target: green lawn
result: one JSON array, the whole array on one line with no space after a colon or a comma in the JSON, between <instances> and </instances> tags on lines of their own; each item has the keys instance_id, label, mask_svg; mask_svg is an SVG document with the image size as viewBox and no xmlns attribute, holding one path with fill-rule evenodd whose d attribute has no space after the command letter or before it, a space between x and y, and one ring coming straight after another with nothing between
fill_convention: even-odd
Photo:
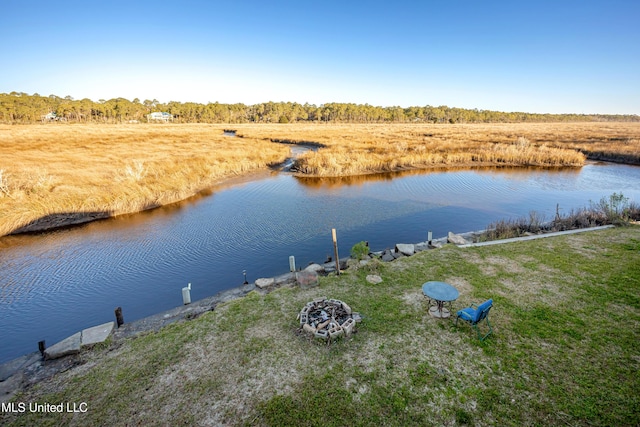
<instances>
[{"instance_id":1,"label":"green lawn","mask_svg":"<svg viewBox=\"0 0 640 427\"><path fill-rule=\"evenodd\" d=\"M35 386L13 400L17 402L87 402L86 414L0 414L0 425L181 425L354 426L497 425L638 426L640 419L640 225L509 244L465 249L449 246L388 263L377 263L337 276L322 278L318 287L306 290L287 288L264 295L256 294L222 305L192 321L169 326L159 332L89 350L80 356L87 363ZM327 345L298 334L296 315L306 302L322 296L341 299L364 316L354 336ZM461 291L455 309L493 297L494 307L489 315L495 333L480 343L468 325L430 318L420 285L429 279L449 282ZM377 285L367 283L365 276L378 273L384 281Z\"/></svg>"}]
</instances>

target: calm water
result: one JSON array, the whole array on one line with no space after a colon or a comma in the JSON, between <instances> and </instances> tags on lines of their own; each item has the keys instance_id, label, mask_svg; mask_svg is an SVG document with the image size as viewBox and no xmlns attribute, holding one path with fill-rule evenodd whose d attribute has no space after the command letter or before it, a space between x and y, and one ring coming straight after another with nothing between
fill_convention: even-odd
<instances>
[{"instance_id":1,"label":"calm water","mask_svg":"<svg viewBox=\"0 0 640 427\"><path fill-rule=\"evenodd\" d=\"M450 231L461 232L482 229L495 220L523 216L534 210L553 218L558 203L563 214L616 192L640 203L640 168L614 164L590 164L578 170L492 169L381 175L341 179L300 179L285 173L261 174L243 182L212 189L212 193L176 205L138 214L98 222L75 228L36 235L0 237L0 363L37 349L37 342L44 339L50 345L84 328L112 320L115 307L122 306L126 323L182 304L181 288L192 282L192 299L197 300L241 284L246 269L249 281L288 272L288 255L295 255L298 267L313 261L323 261L332 253L331 228L337 228L340 256L348 256L352 244L367 239L373 250L382 250L397 243L425 241L429 230L438 238Z\"/></svg>"}]
</instances>

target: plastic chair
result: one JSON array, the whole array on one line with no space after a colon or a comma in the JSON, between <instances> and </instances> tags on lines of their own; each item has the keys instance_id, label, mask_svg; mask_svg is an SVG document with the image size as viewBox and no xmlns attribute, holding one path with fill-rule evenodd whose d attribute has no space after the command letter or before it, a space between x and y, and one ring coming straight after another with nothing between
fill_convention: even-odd
<instances>
[{"instance_id":1,"label":"plastic chair","mask_svg":"<svg viewBox=\"0 0 640 427\"><path fill-rule=\"evenodd\" d=\"M484 341L492 332L492 328L488 318L488 314L493 304L492 298L475 307L475 304L471 304L471 306L458 311L456 319L456 328L457 326L458 319L468 322L476 331L480 341ZM483 336L478 325L484 320L488 327L488 332Z\"/></svg>"}]
</instances>

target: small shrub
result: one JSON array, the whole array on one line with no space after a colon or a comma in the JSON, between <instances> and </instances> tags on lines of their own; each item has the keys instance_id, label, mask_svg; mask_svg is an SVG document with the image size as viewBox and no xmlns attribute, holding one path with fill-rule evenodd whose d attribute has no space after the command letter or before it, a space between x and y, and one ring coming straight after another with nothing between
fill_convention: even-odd
<instances>
[{"instance_id":1,"label":"small shrub","mask_svg":"<svg viewBox=\"0 0 640 427\"><path fill-rule=\"evenodd\" d=\"M622 221L628 221L629 199L621 193L614 193L608 197L602 197L598 203L590 202L592 210L603 214L609 223L614 223Z\"/></svg>"},{"instance_id":2,"label":"small shrub","mask_svg":"<svg viewBox=\"0 0 640 427\"><path fill-rule=\"evenodd\" d=\"M362 241L357 243L351 248L351 257L358 260L362 260L368 258L369 250L368 242Z\"/></svg>"},{"instance_id":3,"label":"small shrub","mask_svg":"<svg viewBox=\"0 0 640 427\"><path fill-rule=\"evenodd\" d=\"M530 211L529 218L528 231L532 233L536 233L542 230L543 226L545 222L545 215L535 211Z\"/></svg>"},{"instance_id":4,"label":"small shrub","mask_svg":"<svg viewBox=\"0 0 640 427\"><path fill-rule=\"evenodd\" d=\"M628 216L630 220L639 221L640 221L640 204L637 204L633 202L629 204L627 211Z\"/></svg>"}]
</instances>

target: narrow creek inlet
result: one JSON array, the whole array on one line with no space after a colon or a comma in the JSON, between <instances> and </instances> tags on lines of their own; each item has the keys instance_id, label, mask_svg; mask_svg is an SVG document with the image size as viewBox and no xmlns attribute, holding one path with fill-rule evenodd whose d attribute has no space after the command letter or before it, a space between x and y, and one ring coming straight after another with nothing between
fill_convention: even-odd
<instances>
[{"instance_id":1,"label":"narrow creek inlet","mask_svg":"<svg viewBox=\"0 0 640 427\"><path fill-rule=\"evenodd\" d=\"M182 304L181 288L192 283L192 301L241 285L245 269L249 281L288 272L288 257L293 254L299 267L313 261L324 261L332 252L331 228L337 228L340 256L348 256L351 247L360 240L367 240L373 250L383 250L401 242L410 243L424 241L429 230L436 237L444 236L448 231L461 232L483 229L493 221L527 215L536 210L552 220L558 204L563 214L617 192L636 202L640 202L640 167L592 162L579 169L493 168L447 171L426 171L339 178L300 178L285 172L263 172L215 187L205 194L177 204L133 215L122 216L77 227L31 235L5 236L0 241L0 363L36 350L38 341L45 340L50 345L84 328L113 320L115 307L122 306L126 323Z\"/></svg>"}]
</instances>

